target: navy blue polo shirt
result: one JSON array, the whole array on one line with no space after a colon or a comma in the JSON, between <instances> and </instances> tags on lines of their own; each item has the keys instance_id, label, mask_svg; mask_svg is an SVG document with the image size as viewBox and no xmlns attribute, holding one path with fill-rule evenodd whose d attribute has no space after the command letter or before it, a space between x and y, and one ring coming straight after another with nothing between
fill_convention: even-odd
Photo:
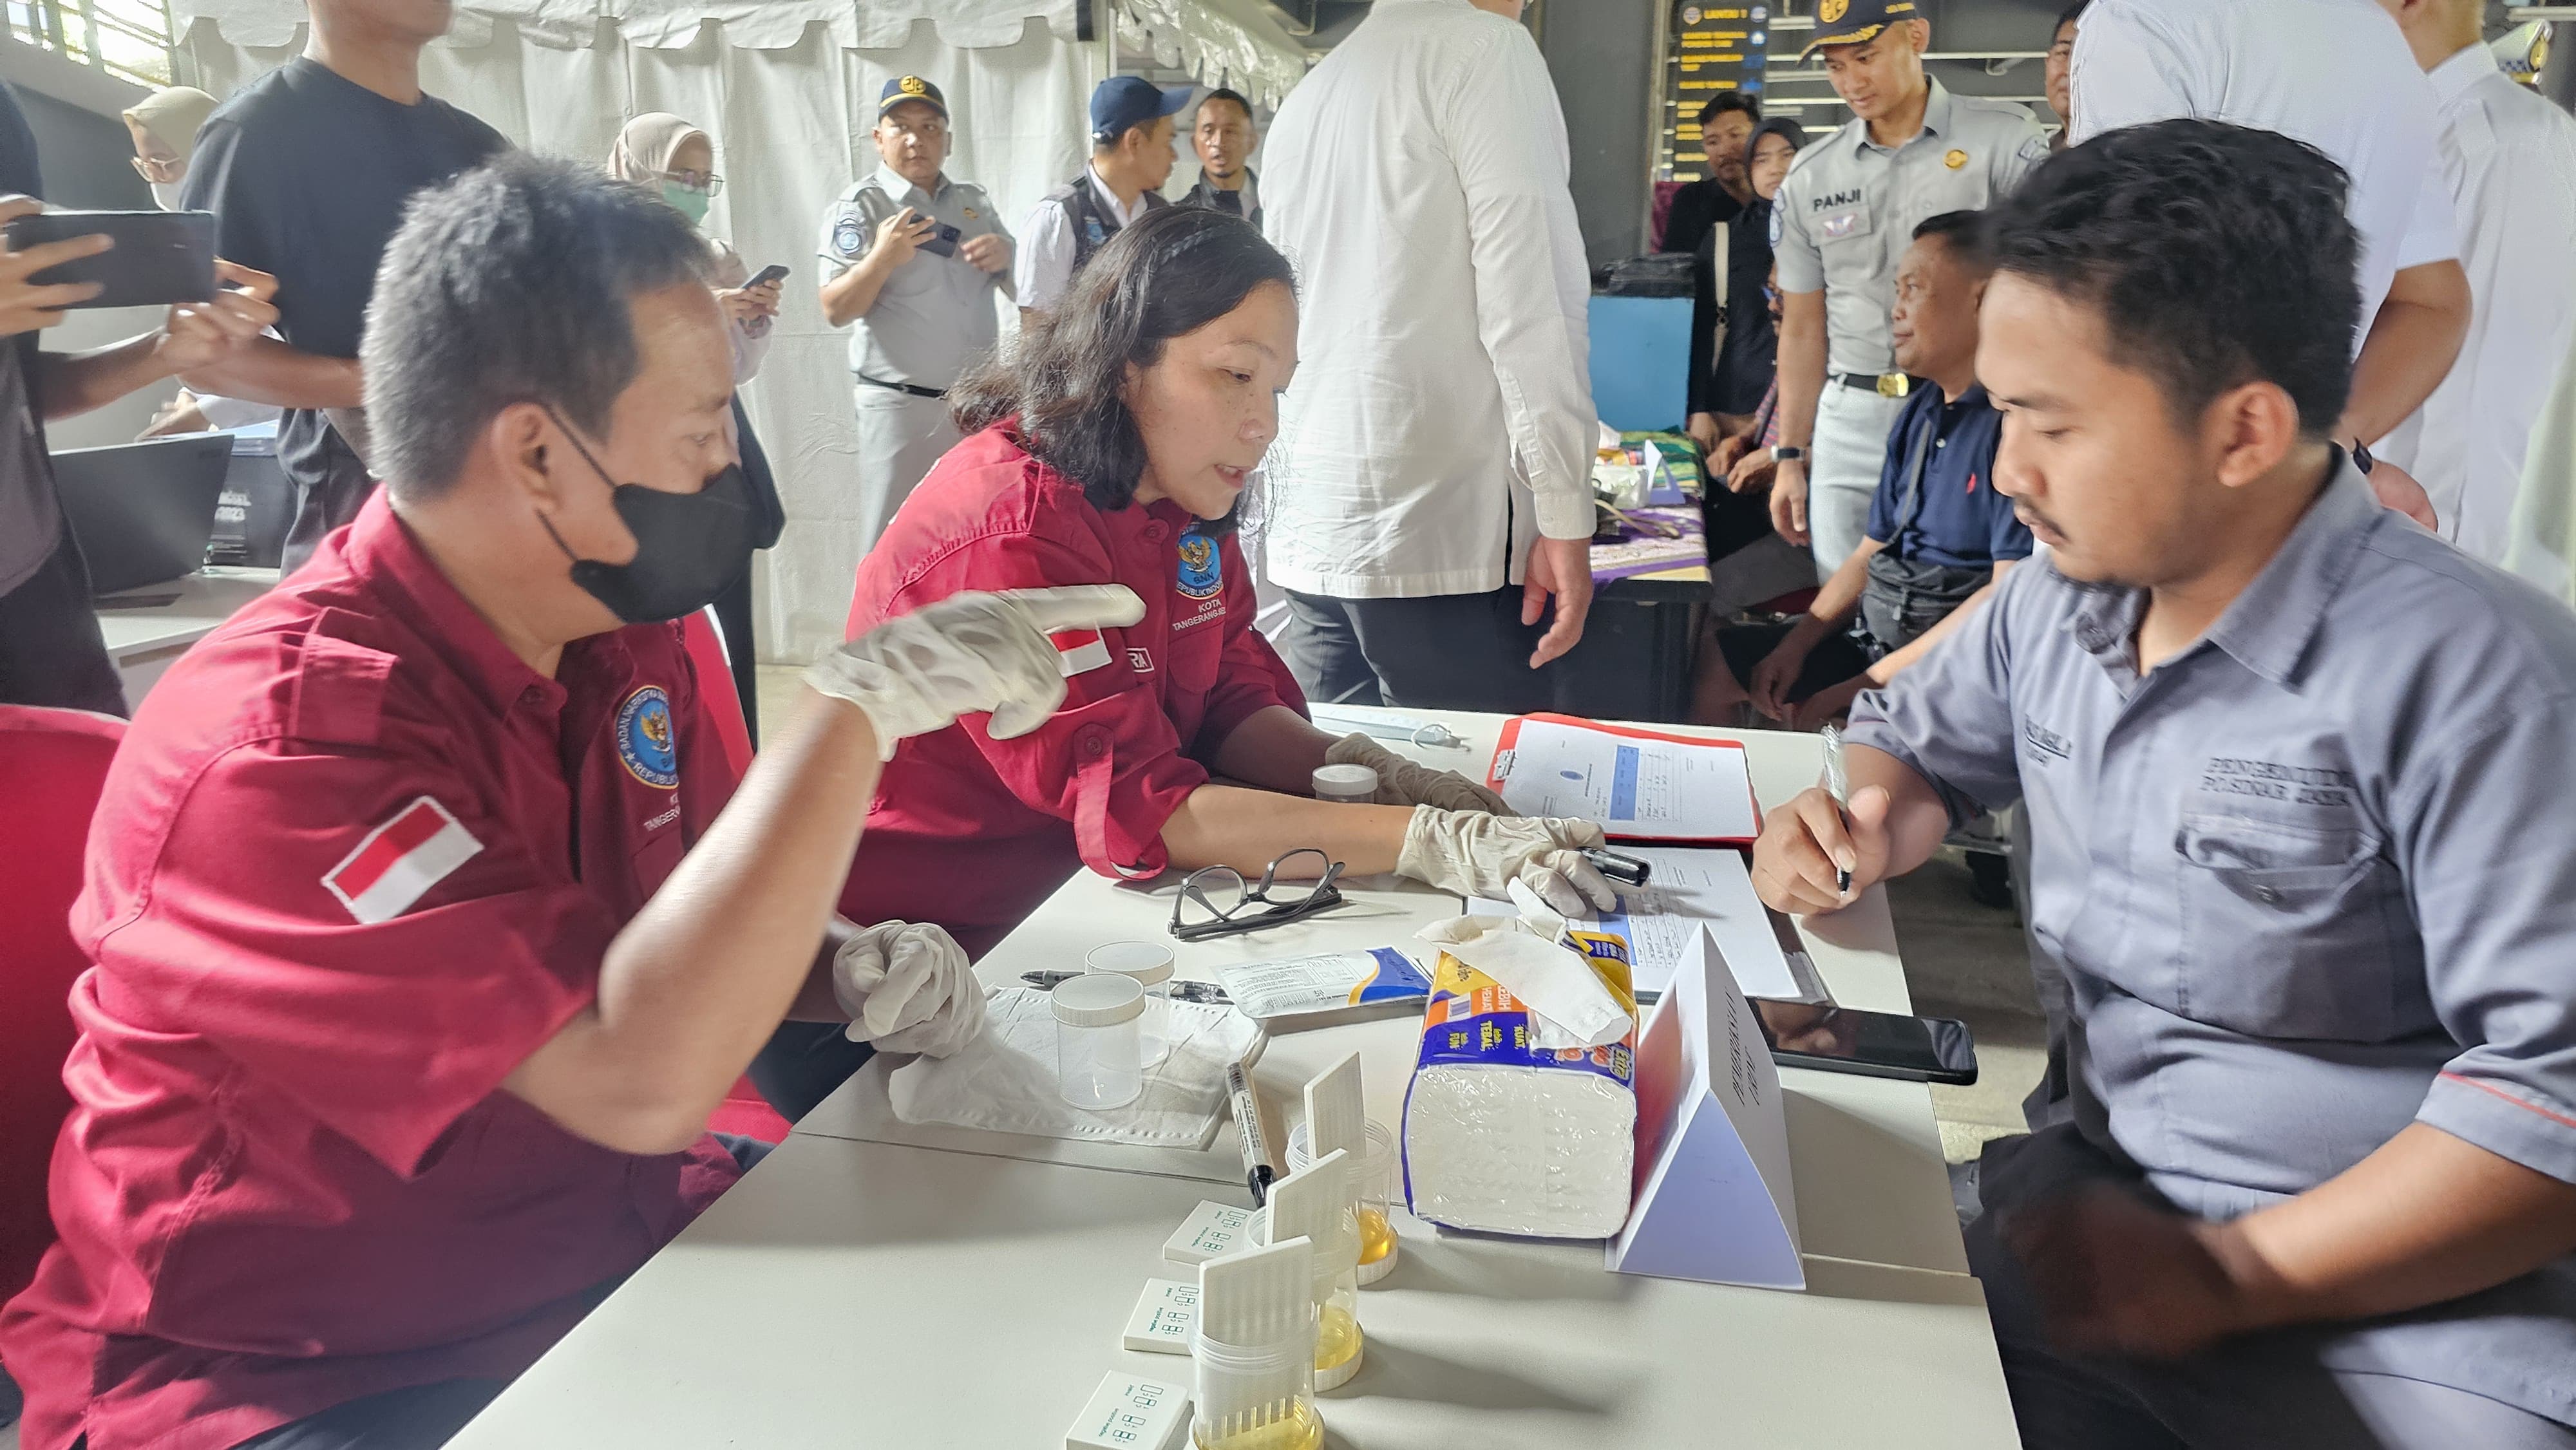
<instances>
[{"instance_id":1,"label":"navy blue polo shirt","mask_svg":"<svg viewBox=\"0 0 2576 1450\"><path fill-rule=\"evenodd\" d=\"M1890 434L1886 458L1867 527L1868 538L1881 542L1900 559L1963 568L1979 568L2032 555L2033 535L2015 516L2011 500L1994 491L1991 478L2003 419L1981 386L1972 386L1954 402L1946 401L1939 385L1924 383L1911 393Z\"/></svg>"}]
</instances>

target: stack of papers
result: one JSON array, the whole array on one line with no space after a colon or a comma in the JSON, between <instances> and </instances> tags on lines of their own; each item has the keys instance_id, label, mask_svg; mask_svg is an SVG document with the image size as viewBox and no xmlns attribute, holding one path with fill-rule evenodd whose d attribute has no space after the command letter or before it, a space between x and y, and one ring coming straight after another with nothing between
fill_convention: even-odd
<instances>
[{"instance_id":1,"label":"stack of papers","mask_svg":"<svg viewBox=\"0 0 2576 1450\"><path fill-rule=\"evenodd\" d=\"M1616 933L1629 943L1634 984L1640 991L1665 991L1703 926L1711 933L1745 996L1798 1001L1824 1000L1810 964L1792 963L1752 885L1744 858L1736 849L1634 848L1626 852L1651 864L1648 886L1622 891L1619 910L1595 919L1569 918L1571 927ZM1478 900L1468 905L1470 915L1518 916L1517 908L1507 902Z\"/></svg>"}]
</instances>

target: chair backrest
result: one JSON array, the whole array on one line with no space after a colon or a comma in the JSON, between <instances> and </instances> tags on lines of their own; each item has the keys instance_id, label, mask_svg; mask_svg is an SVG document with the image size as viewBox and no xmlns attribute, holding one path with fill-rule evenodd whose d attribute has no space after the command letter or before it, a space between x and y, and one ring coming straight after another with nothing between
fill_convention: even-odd
<instances>
[{"instance_id":1,"label":"chair backrest","mask_svg":"<svg viewBox=\"0 0 2576 1450\"><path fill-rule=\"evenodd\" d=\"M683 639L698 677L700 702L738 779L750 766L753 747L721 633L711 607L687 616L683 622Z\"/></svg>"},{"instance_id":2,"label":"chair backrest","mask_svg":"<svg viewBox=\"0 0 2576 1450\"><path fill-rule=\"evenodd\" d=\"M86 837L107 768L124 731L124 721L77 711L0 706L0 798L7 798L13 860L0 877L0 1150L0 1300L23 1289L54 1234L46 1203L48 1170L54 1142L71 1105L61 1074L75 1035L68 1005L68 990L89 963L71 935L67 916L82 884Z\"/></svg>"}]
</instances>

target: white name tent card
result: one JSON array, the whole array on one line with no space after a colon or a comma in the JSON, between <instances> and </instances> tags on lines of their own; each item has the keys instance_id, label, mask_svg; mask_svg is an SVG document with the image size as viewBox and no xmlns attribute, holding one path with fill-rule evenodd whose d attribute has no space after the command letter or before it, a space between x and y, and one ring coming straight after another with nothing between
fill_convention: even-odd
<instances>
[{"instance_id":1,"label":"white name tent card","mask_svg":"<svg viewBox=\"0 0 2576 1450\"><path fill-rule=\"evenodd\" d=\"M1639 1184L1623 1232L1606 1247L1609 1268L1645 1276L1774 1288L1805 1288L1781 1086L1761 1028L1710 932L1703 925L1677 968L1673 983L1644 1030L1637 1056Z\"/></svg>"}]
</instances>

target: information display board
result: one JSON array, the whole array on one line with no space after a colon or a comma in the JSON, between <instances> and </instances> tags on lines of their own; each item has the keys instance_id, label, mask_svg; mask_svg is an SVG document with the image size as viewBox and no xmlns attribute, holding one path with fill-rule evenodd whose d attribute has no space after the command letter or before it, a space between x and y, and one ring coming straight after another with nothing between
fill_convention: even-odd
<instances>
[{"instance_id":1,"label":"information display board","mask_svg":"<svg viewBox=\"0 0 2576 1450\"><path fill-rule=\"evenodd\" d=\"M1698 122L1699 111L1721 90L1741 89L1758 94L1762 90L1772 6L1768 4L1703 4L1693 0L1676 0L1664 64L1663 109L1654 180L1665 182L1686 182L1704 179L1705 167Z\"/></svg>"}]
</instances>

